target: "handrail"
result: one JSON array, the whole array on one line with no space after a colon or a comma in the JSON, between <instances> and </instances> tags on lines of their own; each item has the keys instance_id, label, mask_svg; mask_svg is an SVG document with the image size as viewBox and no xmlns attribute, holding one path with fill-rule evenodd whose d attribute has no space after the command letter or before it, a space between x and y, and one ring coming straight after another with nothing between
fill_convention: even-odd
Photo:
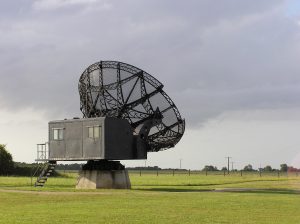
<instances>
[{"instance_id":1,"label":"handrail","mask_svg":"<svg viewBox=\"0 0 300 224\"><path fill-rule=\"evenodd\" d=\"M48 148L50 147L47 147L48 143L47 142L42 144L37 144L37 157L36 161L47 161L49 157L49 152Z\"/></svg>"},{"instance_id":2,"label":"handrail","mask_svg":"<svg viewBox=\"0 0 300 224\"><path fill-rule=\"evenodd\" d=\"M36 173L40 173L41 170L43 170L47 163L39 163L39 164L36 169L34 173L32 174L31 179L31 187L32 185L32 181L33 177L34 177L38 174ZM37 177L38 179L38 176Z\"/></svg>"}]
</instances>

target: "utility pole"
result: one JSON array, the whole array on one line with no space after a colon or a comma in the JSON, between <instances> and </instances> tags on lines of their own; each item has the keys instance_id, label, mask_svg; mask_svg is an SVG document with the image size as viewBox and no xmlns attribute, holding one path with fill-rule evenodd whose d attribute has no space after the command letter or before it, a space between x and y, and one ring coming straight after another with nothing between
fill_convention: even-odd
<instances>
[{"instance_id":1,"label":"utility pole","mask_svg":"<svg viewBox=\"0 0 300 224\"><path fill-rule=\"evenodd\" d=\"M231 157L225 157L227 160L228 163L227 170L228 168L227 172L229 175L230 163L230 158L233 158Z\"/></svg>"},{"instance_id":2,"label":"utility pole","mask_svg":"<svg viewBox=\"0 0 300 224\"><path fill-rule=\"evenodd\" d=\"M233 168L233 164L236 163L232 161L231 164L231 168L232 172L234 169Z\"/></svg>"},{"instance_id":3,"label":"utility pole","mask_svg":"<svg viewBox=\"0 0 300 224\"><path fill-rule=\"evenodd\" d=\"M182 164L182 159L180 159L180 169L183 167L181 166Z\"/></svg>"},{"instance_id":4,"label":"utility pole","mask_svg":"<svg viewBox=\"0 0 300 224\"><path fill-rule=\"evenodd\" d=\"M260 165L259 171L260 170L261 171L262 170L261 166L261 162Z\"/></svg>"}]
</instances>

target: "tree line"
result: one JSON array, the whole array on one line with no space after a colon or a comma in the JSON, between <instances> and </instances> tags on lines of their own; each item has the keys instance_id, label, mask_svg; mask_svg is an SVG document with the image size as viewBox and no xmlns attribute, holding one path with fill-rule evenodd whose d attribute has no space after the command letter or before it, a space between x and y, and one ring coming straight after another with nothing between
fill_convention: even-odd
<instances>
[{"instance_id":1,"label":"tree line","mask_svg":"<svg viewBox=\"0 0 300 224\"><path fill-rule=\"evenodd\" d=\"M0 175L11 175L28 176L32 175L33 170L36 169L37 165L36 163L31 163L14 162L11 154L7 150L5 144L0 144ZM300 169L289 166L286 164L280 164L280 169L274 169L269 165L265 166L264 168L260 168L255 170L251 164L247 164L241 171L246 171L253 172L251 171L270 172L274 171L289 172L300 172ZM56 166L56 170L81 170L82 164L75 163L71 164L59 164ZM147 167L128 167L127 170L162 170L159 166L149 166ZM210 165L206 165L201 171L227 171L227 167L223 167L219 170L216 166ZM164 169L165 171L169 169ZM169 170L174 170L173 168ZM180 169L183 170L185 169ZM236 171L238 170L233 170Z\"/></svg>"},{"instance_id":2,"label":"tree line","mask_svg":"<svg viewBox=\"0 0 300 224\"><path fill-rule=\"evenodd\" d=\"M254 171L267 172L277 171L284 172L300 172L300 169L296 168L292 167L294 166L289 166L286 164L280 164L280 169L275 169L268 165L263 168L254 169L252 165L251 164L247 164L242 170L242 171L246 171L250 172ZM228 169L227 167L223 167L219 170L216 166L211 165L207 165L201 170L204 171L227 171ZM232 170L235 171L239 171L237 170Z\"/></svg>"},{"instance_id":3,"label":"tree line","mask_svg":"<svg viewBox=\"0 0 300 224\"><path fill-rule=\"evenodd\" d=\"M14 162L13 159L12 155L7 151L6 146L7 145L1 144L0 145L0 176L7 175L26 176L31 176L33 172L37 167L38 165L35 163L28 163L18 162Z\"/></svg>"}]
</instances>

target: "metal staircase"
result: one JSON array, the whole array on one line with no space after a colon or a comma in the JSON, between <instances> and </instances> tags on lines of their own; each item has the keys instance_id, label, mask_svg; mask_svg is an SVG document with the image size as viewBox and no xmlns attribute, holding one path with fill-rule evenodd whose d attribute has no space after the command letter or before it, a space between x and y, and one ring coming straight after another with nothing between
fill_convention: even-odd
<instances>
[{"instance_id":1,"label":"metal staircase","mask_svg":"<svg viewBox=\"0 0 300 224\"><path fill-rule=\"evenodd\" d=\"M47 180L53 173L56 165L56 161L49 161L45 163L41 163L41 165L37 167L37 169L34 174L34 176L38 173L40 173L40 175L38 176L36 181L34 185L36 187L43 187L47 181Z\"/></svg>"}]
</instances>

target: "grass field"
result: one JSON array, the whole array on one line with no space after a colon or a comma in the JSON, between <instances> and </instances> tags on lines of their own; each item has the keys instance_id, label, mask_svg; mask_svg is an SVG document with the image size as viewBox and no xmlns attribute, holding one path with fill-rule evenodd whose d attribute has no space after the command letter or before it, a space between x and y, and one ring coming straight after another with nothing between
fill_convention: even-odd
<instances>
[{"instance_id":1,"label":"grass field","mask_svg":"<svg viewBox=\"0 0 300 224\"><path fill-rule=\"evenodd\" d=\"M64 177L50 178L44 188L32 188L30 178L18 177L0 177L0 223L98 223L250 223L285 223L289 224L300 223L300 178L295 175L278 177L274 175L267 175L260 177L256 174L246 174L241 177L238 173L225 176L221 175L185 174L180 174L160 173L158 177L156 173L143 173L141 177L138 173L131 173L132 190L75 190L76 173L67 173Z\"/></svg>"}]
</instances>

